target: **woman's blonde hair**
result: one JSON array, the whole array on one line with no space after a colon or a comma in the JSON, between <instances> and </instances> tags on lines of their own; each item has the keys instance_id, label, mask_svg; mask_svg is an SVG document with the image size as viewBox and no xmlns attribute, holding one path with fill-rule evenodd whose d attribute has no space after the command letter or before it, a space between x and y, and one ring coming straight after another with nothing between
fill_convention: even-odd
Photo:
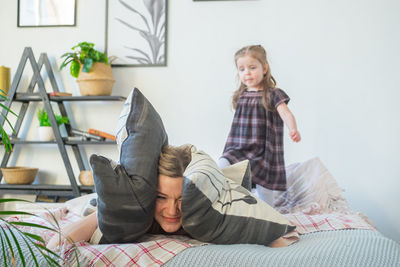
<instances>
[{"instance_id":1,"label":"woman's blonde hair","mask_svg":"<svg viewBox=\"0 0 400 267\"><path fill-rule=\"evenodd\" d=\"M271 69L268 63L267 59L267 55L265 49L260 45L249 45L251 46L246 46L242 48L236 52L234 58L236 66L238 59L244 56L248 56L252 57L260 62L263 66L267 65L267 71L263 78L261 82L263 85L263 103L264 107L268 110L274 110L270 103L270 91L276 86L276 82L271 73ZM236 109L238 101L240 97L247 87L241 81L239 88L233 93L232 100L232 104L234 109Z\"/></svg>"},{"instance_id":2,"label":"woman's blonde hair","mask_svg":"<svg viewBox=\"0 0 400 267\"><path fill-rule=\"evenodd\" d=\"M191 145L183 145L177 147L168 145L163 147L160 155L158 169L159 174L165 175L171 177L182 177L185 170L191 160L191 153L193 146Z\"/></svg>"}]
</instances>

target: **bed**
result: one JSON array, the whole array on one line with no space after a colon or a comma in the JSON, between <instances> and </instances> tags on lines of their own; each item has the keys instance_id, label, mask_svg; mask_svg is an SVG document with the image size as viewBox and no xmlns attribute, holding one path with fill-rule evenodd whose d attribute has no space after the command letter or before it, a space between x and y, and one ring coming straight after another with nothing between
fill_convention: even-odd
<instances>
[{"instance_id":1,"label":"bed","mask_svg":"<svg viewBox=\"0 0 400 267\"><path fill-rule=\"evenodd\" d=\"M281 248L271 248L266 246L246 244L228 245L217 245L200 242L185 236L144 235L137 243L121 244L93 245L87 242L79 242L73 245L64 244L57 252L65 259L68 264L75 266L79 262L83 266L244 266L400 266L400 245L391 239L380 234L366 216L350 209L342 194L342 190L327 169L317 157L304 162L293 164L287 167L288 191L276 196L275 206L292 224L297 226L296 231L300 236L299 240L290 246ZM52 209L53 214L60 224L64 226L79 219L85 214L93 210L89 203L97 195L91 194L67 202ZM39 213L41 216L21 218L16 217L8 218L9 221L16 220L32 222L47 225L51 217L47 211ZM28 227L21 227L26 231L39 234L47 241L53 236L53 232L40 230ZM28 211L31 209L28 204L18 208ZM1 253L0 262L4 261L4 256L9 257L8 253ZM28 267L33 262L28 256ZM78 251L79 257L74 257L74 251ZM42 258L39 265L45 264ZM23 251L27 252L27 248L22 247Z\"/></svg>"}]
</instances>

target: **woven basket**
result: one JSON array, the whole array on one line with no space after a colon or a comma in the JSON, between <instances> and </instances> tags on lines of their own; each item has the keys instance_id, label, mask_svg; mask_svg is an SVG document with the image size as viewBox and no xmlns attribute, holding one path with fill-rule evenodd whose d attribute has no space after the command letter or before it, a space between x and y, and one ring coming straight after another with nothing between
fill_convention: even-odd
<instances>
[{"instance_id":1,"label":"woven basket","mask_svg":"<svg viewBox=\"0 0 400 267\"><path fill-rule=\"evenodd\" d=\"M92 172L90 171L84 170L80 172L79 177L79 181L80 181L82 185L87 186L94 186L94 182Z\"/></svg>"},{"instance_id":2,"label":"woven basket","mask_svg":"<svg viewBox=\"0 0 400 267\"><path fill-rule=\"evenodd\" d=\"M38 168L23 167L19 167L15 166L16 167L11 167L1 168L2 173L5 181L8 184L31 184L34 180L38 171Z\"/></svg>"},{"instance_id":3,"label":"woven basket","mask_svg":"<svg viewBox=\"0 0 400 267\"><path fill-rule=\"evenodd\" d=\"M110 65L103 64L97 62L93 64L92 69L88 73L82 72L82 67L78 77L77 82L79 86L81 95L83 96L94 95L111 95L114 82L115 82Z\"/></svg>"}]
</instances>

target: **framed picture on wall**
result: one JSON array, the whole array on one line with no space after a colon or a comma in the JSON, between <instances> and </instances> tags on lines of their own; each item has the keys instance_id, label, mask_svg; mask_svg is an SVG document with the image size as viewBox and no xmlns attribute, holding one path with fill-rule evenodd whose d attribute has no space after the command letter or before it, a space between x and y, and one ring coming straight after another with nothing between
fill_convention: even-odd
<instances>
[{"instance_id":1,"label":"framed picture on wall","mask_svg":"<svg viewBox=\"0 0 400 267\"><path fill-rule=\"evenodd\" d=\"M114 66L166 66L166 51L167 29L167 0L107 0L106 7L107 11L106 28L106 43L105 45L107 56L116 58L110 63Z\"/></svg>"},{"instance_id":2,"label":"framed picture on wall","mask_svg":"<svg viewBox=\"0 0 400 267\"><path fill-rule=\"evenodd\" d=\"M35 0L37 1L29 0L18 0L18 6L17 27L49 27L72 26L76 26L76 0Z\"/></svg>"}]
</instances>

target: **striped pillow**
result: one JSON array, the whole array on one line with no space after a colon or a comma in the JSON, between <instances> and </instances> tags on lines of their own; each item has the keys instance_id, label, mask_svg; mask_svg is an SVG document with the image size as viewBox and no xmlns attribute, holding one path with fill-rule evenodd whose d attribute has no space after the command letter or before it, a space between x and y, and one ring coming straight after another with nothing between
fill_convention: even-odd
<instances>
[{"instance_id":1,"label":"striped pillow","mask_svg":"<svg viewBox=\"0 0 400 267\"><path fill-rule=\"evenodd\" d=\"M184 176L182 195L182 226L192 237L201 241L219 244L234 244L245 243L266 245L278 238L295 229L295 226L291 226L286 218L263 201L254 196L253 194L237 183L231 180L226 178L209 155L201 151L196 151L192 153L192 160L185 171Z\"/></svg>"}]
</instances>

